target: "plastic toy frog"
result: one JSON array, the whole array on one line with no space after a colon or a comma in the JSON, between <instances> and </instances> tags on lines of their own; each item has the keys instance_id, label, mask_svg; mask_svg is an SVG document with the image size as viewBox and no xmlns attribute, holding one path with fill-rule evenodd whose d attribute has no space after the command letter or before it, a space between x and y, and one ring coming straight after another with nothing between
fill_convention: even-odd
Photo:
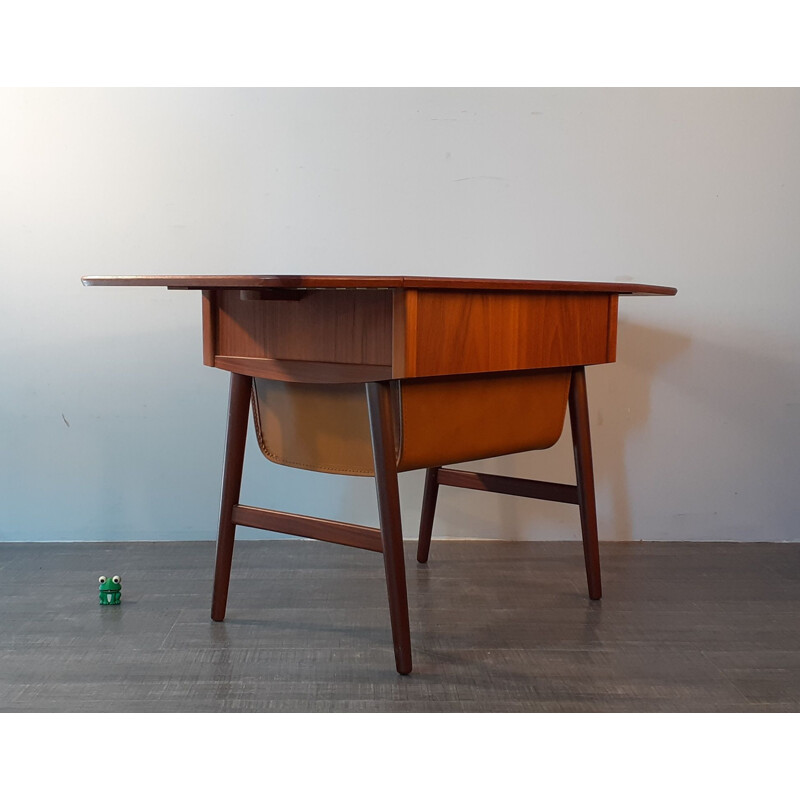
<instances>
[{"instance_id":1,"label":"plastic toy frog","mask_svg":"<svg viewBox=\"0 0 800 800\"><path fill-rule=\"evenodd\" d=\"M100 605L116 605L121 603L121 581L119 576L116 575L109 579L102 575L99 579L99 599Z\"/></svg>"}]
</instances>

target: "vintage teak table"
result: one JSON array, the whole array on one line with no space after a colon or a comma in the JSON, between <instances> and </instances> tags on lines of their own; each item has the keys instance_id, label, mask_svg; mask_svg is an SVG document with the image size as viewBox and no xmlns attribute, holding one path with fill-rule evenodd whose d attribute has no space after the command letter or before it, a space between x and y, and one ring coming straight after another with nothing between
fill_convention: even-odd
<instances>
[{"instance_id":1,"label":"vintage teak table","mask_svg":"<svg viewBox=\"0 0 800 800\"><path fill-rule=\"evenodd\" d=\"M412 662L397 473L423 467L426 471L417 560L427 562L439 485L461 487L575 504L579 506L589 597L602 597L589 421L584 366L615 361L618 296L623 295L675 295L674 288L636 284L407 277L276 276L231 275L227 276L165 276L83 277L86 286L155 286L202 291L203 364L231 372L227 432L211 617L220 622L225 616L236 525L241 525L361 548L383 554L397 672L408 675ZM259 446L266 457L282 465L325 472L375 476L380 527L374 528L242 505L238 503L250 405ZM446 466L489 457L551 447L560 436L569 409L577 481L570 485L478 473Z\"/></svg>"}]
</instances>

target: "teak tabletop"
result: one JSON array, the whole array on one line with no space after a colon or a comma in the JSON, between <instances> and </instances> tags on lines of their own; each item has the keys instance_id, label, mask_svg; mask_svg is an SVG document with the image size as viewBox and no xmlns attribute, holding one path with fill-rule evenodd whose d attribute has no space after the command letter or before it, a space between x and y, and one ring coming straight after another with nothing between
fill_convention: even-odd
<instances>
[{"instance_id":1,"label":"teak tabletop","mask_svg":"<svg viewBox=\"0 0 800 800\"><path fill-rule=\"evenodd\" d=\"M402 288L417 289L449 289L460 290L601 293L643 295L675 295L677 290L671 287L644 284L510 279L484 279L412 276L261 275L233 274L224 275L84 276L81 281L87 286L147 286L183 289L215 289L279 288L284 289L367 288L380 289Z\"/></svg>"}]
</instances>

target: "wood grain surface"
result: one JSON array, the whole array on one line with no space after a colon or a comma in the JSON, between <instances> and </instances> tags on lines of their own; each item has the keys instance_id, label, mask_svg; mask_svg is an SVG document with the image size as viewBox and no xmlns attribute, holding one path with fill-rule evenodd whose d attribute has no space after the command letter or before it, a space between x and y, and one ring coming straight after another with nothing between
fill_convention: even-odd
<instances>
[{"instance_id":1,"label":"wood grain surface","mask_svg":"<svg viewBox=\"0 0 800 800\"><path fill-rule=\"evenodd\" d=\"M216 356L228 356L368 365L391 365L392 351L392 315L393 299L390 292L364 289L344 291L309 291L307 299L300 302L289 302L242 299L239 291L231 290L215 292L217 305L215 349Z\"/></svg>"},{"instance_id":2,"label":"wood grain surface","mask_svg":"<svg viewBox=\"0 0 800 800\"><path fill-rule=\"evenodd\" d=\"M618 294L675 295L674 288L639 284L410 277L336 276L176 276L84 276L86 286L154 286L202 290L203 364L243 374L290 381L349 382L543 368L603 363L615 360Z\"/></svg>"},{"instance_id":3,"label":"wood grain surface","mask_svg":"<svg viewBox=\"0 0 800 800\"><path fill-rule=\"evenodd\" d=\"M580 542L463 542L433 540L429 565L416 565L413 542L407 542L408 596L416 661L410 677L396 674L387 622L386 591L380 554L309 541L238 541L226 621L216 624L207 617L214 558L214 542L0 544L0 712L800 712L800 544L741 543L603 542L604 600L594 604L587 599ZM99 607L96 577L110 571L123 577L122 605Z\"/></svg>"},{"instance_id":4,"label":"wood grain surface","mask_svg":"<svg viewBox=\"0 0 800 800\"><path fill-rule=\"evenodd\" d=\"M403 374L407 377L559 367L603 363L614 360L614 349L609 346L616 328L616 308L608 294L594 293L577 294L509 292L499 293L406 290L405 338Z\"/></svg>"}]
</instances>

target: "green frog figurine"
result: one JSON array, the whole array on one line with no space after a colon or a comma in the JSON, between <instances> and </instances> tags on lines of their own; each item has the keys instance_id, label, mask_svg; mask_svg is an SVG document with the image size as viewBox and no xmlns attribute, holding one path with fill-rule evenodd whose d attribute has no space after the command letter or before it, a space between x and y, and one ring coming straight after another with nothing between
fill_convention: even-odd
<instances>
[{"instance_id":1,"label":"green frog figurine","mask_svg":"<svg viewBox=\"0 0 800 800\"><path fill-rule=\"evenodd\" d=\"M100 605L117 605L121 603L121 581L119 576L116 575L109 579L102 575L99 579L99 601Z\"/></svg>"}]
</instances>

